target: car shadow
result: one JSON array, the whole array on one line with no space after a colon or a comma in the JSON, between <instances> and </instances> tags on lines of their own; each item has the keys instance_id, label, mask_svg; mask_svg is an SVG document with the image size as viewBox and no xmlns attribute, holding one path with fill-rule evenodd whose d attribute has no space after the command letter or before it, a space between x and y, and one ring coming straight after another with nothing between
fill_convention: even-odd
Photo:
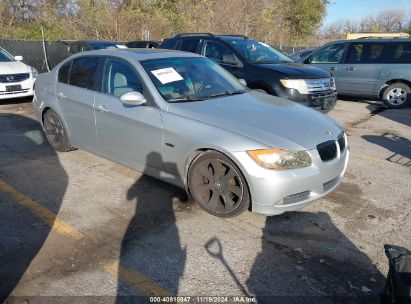
<instances>
[{"instance_id":1,"label":"car shadow","mask_svg":"<svg viewBox=\"0 0 411 304\"><path fill-rule=\"evenodd\" d=\"M369 142L382 147L392 152L392 155L386 158L386 160L407 167L411 167L411 141L408 139L394 134L390 132L386 132L381 135L363 135L362 138Z\"/></svg>"},{"instance_id":2,"label":"car shadow","mask_svg":"<svg viewBox=\"0 0 411 304\"><path fill-rule=\"evenodd\" d=\"M19 104L30 103L32 102L33 98L32 96L28 97L17 98L9 99L4 99L0 100L0 104L5 105Z\"/></svg>"},{"instance_id":3,"label":"car shadow","mask_svg":"<svg viewBox=\"0 0 411 304\"><path fill-rule=\"evenodd\" d=\"M263 230L261 250L255 260L246 284L250 293L256 297L258 303L377 303L378 296L384 285L384 277L373 264L371 260L336 227L327 213L297 212L290 212L278 216L267 217Z\"/></svg>"},{"instance_id":4,"label":"car shadow","mask_svg":"<svg viewBox=\"0 0 411 304\"><path fill-rule=\"evenodd\" d=\"M49 145L38 122L30 118L20 115L0 113L0 240L0 304L4 301L12 292L43 245L50 232L55 219L53 215L58 213L68 184L68 177L55 152ZM39 205L53 212L47 215L48 225L32 212L33 204Z\"/></svg>"},{"instance_id":5,"label":"car shadow","mask_svg":"<svg viewBox=\"0 0 411 304\"><path fill-rule=\"evenodd\" d=\"M142 274L161 288L155 292L143 286L135 285L137 292L137 296L170 295L176 296L178 294L179 282L184 273L186 258L186 249L181 247L175 212L187 210L188 199L185 191L160 180L158 174L152 177L143 174L127 191L127 199L131 202L136 204L135 213L129 224L121 244L119 267L118 271L119 275L117 303L136 303L137 298L122 292L124 286L131 283L120 279L130 272ZM147 157L147 163L162 163L160 154L152 152ZM176 164L166 164L167 167L176 171ZM147 175L148 168L142 172Z\"/></svg>"}]
</instances>

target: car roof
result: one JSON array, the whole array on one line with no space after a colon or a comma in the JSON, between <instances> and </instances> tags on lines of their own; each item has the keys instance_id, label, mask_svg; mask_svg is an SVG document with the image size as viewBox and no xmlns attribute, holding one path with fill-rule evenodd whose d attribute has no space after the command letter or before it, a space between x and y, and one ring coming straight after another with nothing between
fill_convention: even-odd
<instances>
[{"instance_id":1,"label":"car roof","mask_svg":"<svg viewBox=\"0 0 411 304\"><path fill-rule=\"evenodd\" d=\"M332 41L326 44L338 43L349 42L411 42L411 38L359 38L357 39L343 39Z\"/></svg>"},{"instance_id":2,"label":"car roof","mask_svg":"<svg viewBox=\"0 0 411 304\"><path fill-rule=\"evenodd\" d=\"M82 43L99 44L105 44L109 43L116 44L123 44L120 42L113 41L107 40L81 40L77 41L73 41L70 43Z\"/></svg>"},{"instance_id":3,"label":"car roof","mask_svg":"<svg viewBox=\"0 0 411 304\"><path fill-rule=\"evenodd\" d=\"M160 49L134 48L122 49L112 49L108 49L96 50L78 53L79 54L74 55L75 57L95 55L115 56L127 58L132 59L136 59L140 61L151 59L171 58L176 57L204 57L193 53L180 51L176 50Z\"/></svg>"}]
</instances>

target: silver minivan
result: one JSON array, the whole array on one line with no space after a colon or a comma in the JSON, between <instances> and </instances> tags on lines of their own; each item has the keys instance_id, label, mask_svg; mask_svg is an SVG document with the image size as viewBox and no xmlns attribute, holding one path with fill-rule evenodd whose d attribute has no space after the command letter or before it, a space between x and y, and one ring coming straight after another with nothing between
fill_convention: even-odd
<instances>
[{"instance_id":1,"label":"silver minivan","mask_svg":"<svg viewBox=\"0 0 411 304\"><path fill-rule=\"evenodd\" d=\"M330 42L299 61L300 62L322 68L331 72L335 80L338 94L342 95L358 97L369 99L380 99L390 108L403 108L411 103L411 39L395 39L363 38L364 39L344 40Z\"/></svg>"}]
</instances>

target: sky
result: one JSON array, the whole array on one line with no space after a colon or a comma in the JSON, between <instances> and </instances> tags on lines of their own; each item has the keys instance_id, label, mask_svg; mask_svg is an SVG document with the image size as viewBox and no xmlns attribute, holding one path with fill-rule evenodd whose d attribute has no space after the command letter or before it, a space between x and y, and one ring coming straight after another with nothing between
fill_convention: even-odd
<instances>
[{"instance_id":1,"label":"sky","mask_svg":"<svg viewBox=\"0 0 411 304\"><path fill-rule=\"evenodd\" d=\"M373 14L383 10L392 9L401 9L406 11L411 12L411 0L331 0L331 4L328 5L328 13L323 25L326 25L343 18L344 19L360 19L365 16Z\"/></svg>"}]
</instances>

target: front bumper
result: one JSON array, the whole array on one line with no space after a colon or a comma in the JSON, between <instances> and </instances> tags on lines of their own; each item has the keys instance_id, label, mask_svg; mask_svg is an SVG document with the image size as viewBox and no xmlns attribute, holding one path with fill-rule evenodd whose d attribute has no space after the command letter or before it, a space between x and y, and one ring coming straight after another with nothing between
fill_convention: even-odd
<instances>
[{"instance_id":1,"label":"front bumper","mask_svg":"<svg viewBox=\"0 0 411 304\"><path fill-rule=\"evenodd\" d=\"M300 103L309 107L312 107L318 110L322 111L327 112L331 111L334 107L337 101L337 94L336 90L332 90L316 92L311 93L307 94L300 94L297 90L293 89L287 89L287 99Z\"/></svg>"},{"instance_id":2,"label":"front bumper","mask_svg":"<svg viewBox=\"0 0 411 304\"><path fill-rule=\"evenodd\" d=\"M15 98L29 97L34 95L34 84L35 78L34 80L30 74L30 78L20 82L0 83L0 100ZM7 88L12 86L21 86L21 89L18 90L8 91Z\"/></svg>"},{"instance_id":3,"label":"front bumper","mask_svg":"<svg viewBox=\"0 0 411 304\"><path fill-rule=\"evenodd\" d=\"M324 162L321 159L316 149L308 151L312 158L313 163L310 167L286 170L272 170L266 169L260 166L245 152L238 152L232 154L237 159L248 184L252 201L252 211L258 213L269 215L276 215L288 211L293 211L301 208L324 196L336 188L341 182L346 169L349 157L349 149L347 145L343 151L338 150L337 157L330 161Z\"/></svg>"}]
</instances>

